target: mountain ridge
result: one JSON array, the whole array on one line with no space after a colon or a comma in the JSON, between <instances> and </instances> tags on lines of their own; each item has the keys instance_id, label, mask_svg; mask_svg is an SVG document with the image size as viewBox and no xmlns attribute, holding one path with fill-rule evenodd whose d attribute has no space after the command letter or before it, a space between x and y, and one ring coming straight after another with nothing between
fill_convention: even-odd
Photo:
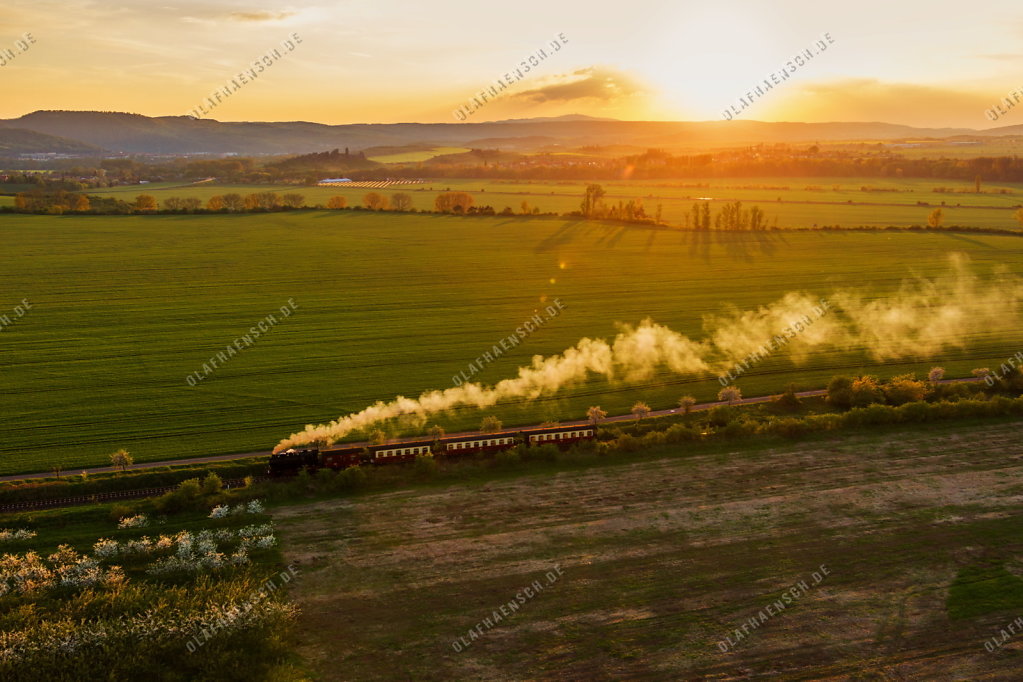
<instances>
[{"instance_id":1,"label":"mountain ridge","mask_svg":"<svg viewBox=\"0 0 1023 682\"><path fill-rule=\"evenodd\" d=\"M638 147L687 148L734 146L763 143L813 143L819 141L883 141L909 138L988 137L1023 134L1023 124L983 130L963 128L924 128L881 122L767 122L747 120L723 121L626 121L577 115L496 121L453 123L361 123L332 125L306 121L266 122L226 122L182 116L151 117L123 112L39 110L14 119L0 120L0 130L23 130L114 153L135 154L228 154L261 155L302 154L346 147L356 150L370 147L427 144L441 146L474 146L474 142L505 140L510 144L529 138L564 145L629 145ZM35 141L44 147L55 143L39 138ZM17 134L6 132L10 143L16 143Z\"/></svg>"}]
</instances>

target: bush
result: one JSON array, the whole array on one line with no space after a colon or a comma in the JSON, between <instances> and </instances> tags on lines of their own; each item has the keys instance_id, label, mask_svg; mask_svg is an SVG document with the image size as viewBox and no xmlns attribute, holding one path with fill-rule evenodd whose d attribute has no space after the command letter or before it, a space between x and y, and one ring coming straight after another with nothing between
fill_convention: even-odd
<instances>
[{"instance_id":1,"label":"bush","mask_svg":"<svg viewBox=\"0 0 1023 682\"><path fill-rule=\"evenodd\" d=\"M789 385L784 392L777 399L772 402L772 406L774 410L780 413L796 413L801 411L803 407L802 401L799 399L793 386Z\"/></svg>"},{"instance_id":2,"label":"bush","mask_svg":"<svg viewBox=\"0 0 1023 682\"><path fill-rule=\"evenodd\" d=\"M197 509L208 506L207 502L203 500L202 487L198 478L192 478L180 483L177 488L153 500L152 505L157 512L171 514L187 510Z\"/></svg>"},{"instance_id":3,"label":"bush","mask_svg":"<svg viewBox=\"0 0 1023 682\"><path fill-rule=\"evenodd\" d=\"M852 379L846 376L835 376L830 381L827 388L827 402L831 405L842 410L851 408L853 403L852 385L853 383Z\"/></svg>"},{"instance_id":4,"label":"bush","mask_svg":"<svg viewBox=\"0 0 1023 682\"><path fill-rule=\"evenodd\" d=\"M735 420L738 414L737 409L729 406L720 406L714 408L707 412L707 422L710 426L717 427L723 427Z\"/></svg>"},{"instance_id":5,"label":"bush","mask_svg":"<svg viewBox=\"0 0 1023 682\"><path fill-rule=\"evenodd\" d=\"M317 470L315 476L314 476L316 488L320 491L329 491L334 489L338 474L335 470L328 468L322 468Z\"/></svg>"},{"instance_id":6,"label":"bush","mask_svg":"<svg viewBox=\"0 0 1023 682\"><path fill-rule=\"evenodd\" d=\"M756 428L753 423L743 418L738 418L730 421L721 428L718 432L724 437L730 439L740 439L748 437L756 433Z\"/></svg>"},{"instance_id":7,"label":"bush","mask_svg":"<svg viewBox=\"0 0 1023 682\"><path fill-rule=\"evenodd\" d=\"M853 409L844 415L844 425L854 427L889 424L898 422L900 416L894 407L878 404L873 404L867 407L858 407Z\"/></svg>"},{"instance_id":8,"label":"bush","mask_svg":"<svg viewBox=\"0 0 1023 682\"><path fill-rule=\"evenodd\" d=\"M900 405L897 410L900 417L900 421L911 422L924 422L932 420L937 412L933 405L925 402L911 402Z\"/></svg>"},{"instance_id":9,"label":"bush","mask_svg":"<svg viewBox=\"0 0 1023 682\"><path fill-rule=\"evenodd\" d=\"M959 383L954 383L950 384L936 384L932 386L931 393L931 397L936 401L944 400L945 401L956 400L968 397L974 394L977 388L969 384Z\"/></svg>"},{"instance_id":10,"label":"bush","mask_svg":"<svg viewBox=\"0 0 1023 682\"><path fill-rule=\"evenodd\" d=\"M806 424L809 431L817 432L837 430L843 426L843 415L837 414L819 414L817 415L809 415L803 418L804 423Z\"/></svg>"},{"instance_id":11,"label":"bush","mask_svg":"<svg viewBox=\"0 0 1023 682\"><path fill-rule=\"evenodd\" d=\"M530 461L541 461L550 463L557 461L560 454L558 447L550 442L536 447L520 446L520 456L523 460Z\"/></svg>"},{"instance_id":12,"label":"bush","mask_svg":"<svg viewBox=\"0 0 1023 682\"><path fill-rule=\"evenodd\" d=\"M875 404L884 404L885 400L884 393L876 377L870 376L862 376L852 381L851 387L852 399L852 405L855 407L864 407Z\"/></svg>"},{"instance_id":13,"label":"bush","mask_svg":"<svg viewBox=\"0 0 1023 682\"><path fill-rule=\"evenodd\" d=\"M688 425L676 423L669 427L664 433L666 441L670 443L687 442L699 440L701 436L698 429Z\"/></svg>"},{"instance_id":14,"label":"bush","mask_svg":"<svg viewBox=\"0 0 1023 682\"><path fill-rule=\"evenodd\" d=\"M668 442L665 433L662 431L652 431L643 436L640 440L643 447L655 447L662 446Z\"/></svg>"},{"instance_id":15,"label":"bush","mask_svg":"<svg viewBox=\"0 0 1023 682\"><path fill-rule=\"evenodd\" d=\"M358 490L366 485L368 477L366 472L361 466L355 466L344 469L340 472L337 478L336 484L339 490L348 491Z\"/></svg>"},{"instance_id":16,"label":"bush","mask_svg":"<svg viewBox=\"0 0 1023 682\"><path fill-rule=\"evenodd\" d=\"M416 477L422 479L429 479L436 475L438 468L437 462L432 454L420 454L416 456L413 469Z\"/></svg>"},{"instance_id":17,"label":"bush","mask_svg":"<svg viewBox=\"0 0 1023 682\"><path fill-rule=\"evenodd\" d=\"M808 425L803 419L793 418L780 419L768 424L767 429L768 432L788 438L797 438L803 436L811 430Z\"/></svg>"},{"instance_id":18,"label":"bush","mask_svg":"<svg viewBox=\"0 0 1023 682\"><path fill-rule=\"evenodd\" d=\"M643 448L643 445L640 439L628 434L623 434L614 443L613 449L619 452L628 453L637 451Z\"/></svg>"},{"instance_id":19,"label":"bush","mask_svg":"<svg viewBox=\"0 0 1023 682\"><path fill-rule=\"evenodd\" d=\"M134 514L135 508L133 505L124 503L113 504L109 516L111 521L117 522L121 519Z\"/></svg>"},{"instance_id":20,"label":"bush","mask_svg":"<svg viewBox=\"0 0 1023 682\"><path fill-rule=\"evenodd\" d=\"M201 486L201 493L204 495L212 495L221 492L223 485L222 479L215 472L210 472L203 480Z\"/></svg>"},{"instance_id":21,"label":"bush","mask_svg":"<svg viewBox=\"0 0 1023 682\"><path fill-rule=\"evenodd\" d=\"M917 380L911 373L894 377L884 386L884 392L886 400L889 404L898 406L908 403L922 401L928 393L928 386L924 382Z\"/></svg>"},{"instance_id":22,"label":"bush","mask_svg":"<svg viewBox=\"0 0 1023 682\"><path fill-rule=\"evenodd\" d=\"M513 449L509 450L504 450L497 452L494 459L495 465L499 468L514 468L521 464L521 458L518 452Z\"/></svg>"}]
</instances>

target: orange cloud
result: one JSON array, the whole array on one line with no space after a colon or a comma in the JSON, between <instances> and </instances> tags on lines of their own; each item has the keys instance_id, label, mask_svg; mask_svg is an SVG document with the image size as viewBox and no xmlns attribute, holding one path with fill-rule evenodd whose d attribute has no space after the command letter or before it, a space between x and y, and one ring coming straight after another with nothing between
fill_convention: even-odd
<instances>
[{"instance_id":1,"label":"orange cloud","mask_svg":"<svg viewBox=\"0 0 1023 682\"><path fill-rule=\"evenodd\" d=\"M532 103L567 102L586 99L593 99L607 101L619 100L645 91L636 81L624 73L604 67L593 66L567 74L557 75L545 80L553 81L548 84L516 94L513 99L525 100Z\"/></svg>"}]
</instances>

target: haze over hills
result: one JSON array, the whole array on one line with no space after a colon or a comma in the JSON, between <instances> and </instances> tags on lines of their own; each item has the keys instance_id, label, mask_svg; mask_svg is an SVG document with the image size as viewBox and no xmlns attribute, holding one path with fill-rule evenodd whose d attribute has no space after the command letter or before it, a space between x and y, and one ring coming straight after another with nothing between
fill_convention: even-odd
<instances>
[{"instance_id":1,"label":"haze over hills","mask_svg":"<svg viewBox=\"0 0 1023 682\"><path fill-rule=\"evenodd\" d=\"M354 151L372 147L422 144L479 147L535 148L541 145L627 145L645 147L694 149L760 143L796 143L826 140L893 140L911 138L985 137L1023 134L1023 125L980 130L961 128L923 128L879 122L833 122L825 123L765 122L746 120L689 122L624 121L575 115L559 117L486 122L367 124L328 125L309 122L226 122L182 116L152 117L126 113L82 111L37 111L15 119L0 120L3 148L10 153L56 152L89 154L101 149L111 153L146 154L298 154L348 147Z\"/></svg>"},{"instance_id":2,"label":"haze over hills","mask_svg":"<svg viewBox=\"0 0 1023 682\"><path fill-rule=\"evenodd\" d=\"M74 140L21 128L0 128L0 155L14 155L48 153L83 155L93 155L103 152L101 148Z\"/></svg>"}]
</instances>

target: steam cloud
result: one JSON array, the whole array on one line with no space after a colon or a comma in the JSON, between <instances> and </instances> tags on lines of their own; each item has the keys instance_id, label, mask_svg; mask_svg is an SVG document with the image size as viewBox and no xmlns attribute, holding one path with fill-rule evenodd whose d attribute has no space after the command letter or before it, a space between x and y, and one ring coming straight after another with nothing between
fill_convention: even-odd
<instances>
[{"instance_id":1,"label":"steam cloud","mask_svg":"<svg viewBox=\"0 0 1023 682\"><path fill-rule=\"evenodd\" d=\"M819 316L823 301L803 292L790 292L771 304L747 311L734 311L704 319L705 339L696 341L648 319L636 326L622 325L612 341L584 338L558 356L534 356L530 365L519 368L518 375L490 387L475 383L426 392L415 399L400 396L388 402L379 401L357 413L349 414L327 424L312 425L280 442L273 451L314 443L332 443L355 431L400 417L420 420L461 405L484 409L509 399L531 399L553 394L595 375L614 383L636 383L648 380L664 369L679 375L715 374L729 368L781 336L791 339L775 354L787 354L794 363L803 363L812 352L863 350L879 361L908 357L932 357L951 348L963 348L972 336L1020 331L1023 281L1002 271L983 282L971 272L967 258L953 254L949 270L939 277L907 279L893 296L873 299L858 291L837 291L826 300L827 314ZM799 323L813 318L808 326Z\"/></svg>"}]
</instances>

